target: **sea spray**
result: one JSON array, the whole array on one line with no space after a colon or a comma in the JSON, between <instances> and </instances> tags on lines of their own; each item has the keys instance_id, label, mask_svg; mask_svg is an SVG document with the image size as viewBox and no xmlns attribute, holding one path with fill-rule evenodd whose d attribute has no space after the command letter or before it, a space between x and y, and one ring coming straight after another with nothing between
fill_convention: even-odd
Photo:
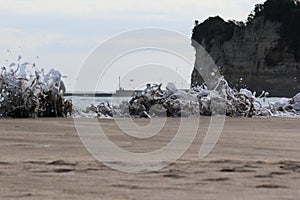
<instances>
[{"instance_id":1,"label":"sea spray","mask_svg":"<svg viewBox=\"0 0 300 200\"><path fill-rule=\"evenodd\" d=\"M62 117L72 113L72 104L69 100L65 100L63 96L65 89L64 84L61 79L62 75L58 70L52 69L46 74L43 69L38 69L34 63L22 62L21 56L19 56L16 62L13 62L7 66L2 66L0 73L0 117L24 118L29 117L35 118L36 117Z\"/></svg>"},{"instance_id":2,"label":"sea spray","mask_svg":"<svg viewBox=\"0 0 300 200\"><path fill-rule=\"evenodd\" d=\"M269 94L268 92L263 92L256 98L256 93L246 89L241 89L238 91L229 87L228 83L222 76L214 89L209 90L205 84L195 87L188 91L177 89L174 83L169 83L164 91L161 88L162 84L149 86L143 91L134 95L130 101L124 101L117 105L111 105L107 103L101 103L97 106L92 105L86 109L86 113L92 113L100 117L135 117L139 118L143 117L148 118L153 117L157 117L165 115L169 117L190 117L203 115L204 116L208 116L222 114L232 117L258 117L287 116L300 116L300 93L290 99L280 99L281 101L268 103L267 105L263 105Z\"/></svg>"},{"instance_id":3,"label":"sea spray","mask_svg":"<svg viewBox=\"0 0 300 200\"><path fill-rule=\"evenodd\" d=\"M272 102L268 102L268 92L263 92L257 98L255 92L245 89L238 91L231 88L223 77L220 78L215 88L209 90L205 84L193 88L188 91L177 89L174 83L168 83L165 90L161 90L162 84L148 85L144 91L135 93L129 100L124 100L115 104L110 104L108 102L101 102L97 105L91 105L85 110L77 110L77 112L73 112L72 100L66 100L63 95L65 91L61 73L58 70L52 69L47 73L37 67L34 63L23 62L20 55L17 61L1 68L0 79L0 117L11 117L15 118L24 117L64 117L68 116L79 117L146 117L146 118L163 116L174 117L190 117L203 115L206 116L222 114L233 117L269 117L273 116L296 117L300 117L300 92L292 98L281 98Z\"/></svg>"}]
</instances>

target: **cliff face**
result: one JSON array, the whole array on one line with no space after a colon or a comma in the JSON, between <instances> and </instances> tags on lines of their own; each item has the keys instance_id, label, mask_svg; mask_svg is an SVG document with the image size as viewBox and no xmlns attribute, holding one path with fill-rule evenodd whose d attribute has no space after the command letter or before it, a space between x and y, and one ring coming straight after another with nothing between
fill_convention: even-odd
<instances>
[{"instance_id":1,"label":"cliff face","mask_svg":"<svg viewBox=\"0 0 300 200\"><path fill-rule=\"evenodd\" d=\"M221 17L213 17L194 27L192 38L192 44L196 50L196 57L195 68L192 75L192 85L200 84L202 80L196 68L199 68L197 59L201 59L197 50L197 43L201 44L207 51L220 69L221 74L228 80L231 86L237 88L245 87L258 92L264 90L270 92L272 96L292 96L300 91L300 55L299 57L300 43L298 37L292 37L300 31L296 30L299 25L293 28L293 24L300 24L300 4L294 2L289 0L269 0L264 4L256 5L254 13L250 15L247 24L231 21L226 23ZM291 10L278 18L278 8L282 9L283 5L277 5L277 9L269 6L282 1L283 4L291 3ZM271 11L274 11L276 19L273 18ZM288 16L291 12L293 16ZM292 17L292 21L288 18ZM288 29L292 29L290 33Z\"/></svg>"}]
</instances>

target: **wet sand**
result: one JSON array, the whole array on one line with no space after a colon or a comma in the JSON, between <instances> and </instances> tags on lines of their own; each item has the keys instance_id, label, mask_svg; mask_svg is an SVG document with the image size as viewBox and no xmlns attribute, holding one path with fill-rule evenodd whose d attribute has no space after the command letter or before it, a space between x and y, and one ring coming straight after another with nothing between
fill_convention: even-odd
<instances>
[{"instance_id":1,"label":"wet sand","mask_svg":"<svg viewBox=\"0 0 300 200\"><path fill-rule=\"evenodd\" d=\"M227 118L221 137L212 152L205 159L199 160L198 153L207 129L209 118L201 118L198 134L189 150L176 162L158 171L148 173L132 174L121 172L111 169L92 157L81 143L77 133L72 119L28 119L0 120L0 199L145 199L269 199L299 199L300 192L300 119L284 118L258 119L234 118ZM168 119L164 129L156 136L143 140L124 135L112 119L103 119L98 121L109 138L122 148L135 152L146 152L161 148L169 142L178 128L179 119ZM150 121L146 119L137 119L136 124L145 125ZM92 120L84 119L82 126L90 127ZM191 118L190 123L195 123Z\"/></svg>"}]
</instances>

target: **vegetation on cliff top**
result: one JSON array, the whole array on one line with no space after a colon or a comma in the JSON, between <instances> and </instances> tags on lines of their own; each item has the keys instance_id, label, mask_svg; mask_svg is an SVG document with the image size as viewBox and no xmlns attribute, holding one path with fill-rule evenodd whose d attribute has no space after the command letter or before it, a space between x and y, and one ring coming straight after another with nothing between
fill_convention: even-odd
<instances>
[{"instance_id":1,"label":"vegetation on cliff top","mask_svg":"<svg viewBox=\"0 0 300 200\"><path fill-rule=\"evenodd\" d=\"M232 22L225 22L221 17L217 16L218 17L212 17L208 18L205 22L195 27L193 31L192 39L196 41L200 44L201 44L205 43L205 47L207 51L209 51L213 44L213 42L218 42L223 43L231 39L233 35L234 28L236 25Z\"/></svg>"}]
</instances>

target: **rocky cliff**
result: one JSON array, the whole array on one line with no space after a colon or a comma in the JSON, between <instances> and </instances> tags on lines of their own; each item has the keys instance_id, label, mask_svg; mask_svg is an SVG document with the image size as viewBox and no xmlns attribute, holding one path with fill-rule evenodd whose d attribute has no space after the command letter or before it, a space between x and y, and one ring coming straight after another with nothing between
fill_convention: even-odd
<instances>
[{"instance_id":1,"label":"rocky cliff","mask_svg":"<svg viewBox=\"0 0 300 200\"><path fill-rule=\"evenodd\" d=\"M232 87L240 88L245 87L258 92L264 90L270 92L271 96L292 96L300 91L300 5L299 1L289 0L269 0L262 4L258 4L249 16L246 23L233 21L226 22L220 17L211 17L202 23L195 26L192 37L192 44L196 50L196 57L195 68L192 74L192 85L196 85L201 84L202 79L197 70L200 57L198 54L198 44L200 44L210 55L220 69L221 74L227 79Z\"/></svg>"}]
</instances>

